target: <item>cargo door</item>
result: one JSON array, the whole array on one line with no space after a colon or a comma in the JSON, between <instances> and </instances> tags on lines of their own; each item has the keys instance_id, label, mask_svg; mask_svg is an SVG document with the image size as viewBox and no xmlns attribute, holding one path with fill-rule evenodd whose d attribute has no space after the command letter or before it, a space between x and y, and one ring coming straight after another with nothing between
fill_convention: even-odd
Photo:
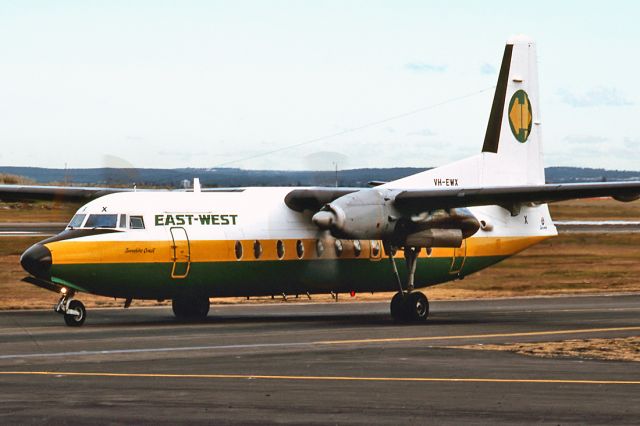
<instances>
[{"instance_id":1,"label":"cargo door","mask_svg":"<svg viewBox=\"0 0 640 426\"><path fill-rule=\"evenodd\" d=\"M463 239L460 248L453 248L453 253L452 260L450 268L450 274L459 274L463 268L466 258L466 239Z\"/></svg>"},{"instance_id":2,"label":"cargo door","mask_svg":"<svg viewBox=\"0 0 640 426\"><path fill-rule=\"evenodd\" d=\"M191 258L190 257L190 242L186 230L181 227L171 227L170 230L172 241L171 249L173 265L171 272L171 277L175 279L182 279L187 277L190 269Z\"/></svg>"}]
</instances>

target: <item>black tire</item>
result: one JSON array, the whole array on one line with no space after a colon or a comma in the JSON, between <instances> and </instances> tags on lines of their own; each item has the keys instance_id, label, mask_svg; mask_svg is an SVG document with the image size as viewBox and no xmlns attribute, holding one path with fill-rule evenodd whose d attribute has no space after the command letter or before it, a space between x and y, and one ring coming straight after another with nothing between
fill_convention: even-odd
<instances>
[{"instance_id":1,"label":"black tire","mask_svg":"<svg viewBox=\"0 0 640 426\"><path fill-rule=\"evenodd\" d=\"M172 300L172 307L175 317L182 319L203 319L207 317L210 307L209 297L195 297L177 297Z\"/></svg>"},{"instance_id":2,"label":"black tire","mask_svg":"<svg viewBox=\"0 0 640 426\"><path fill-rule=\"evenodd\" d=\"M64 313L64 319L67 326L78 327L83 325L86 319L86 310L84 306L80 301L76 300L72 300L69 304L68 308L74 310L78 311L80 313L77 315Z\"/></svg>"},{"instance_id":3,"label":"black tire","mask_svg":"<svg viewBox=\"0 0 640 426\"><path fill-rule=\"evenodd\" d=\"M395 321L401 322L405 322L409 320L407 313L407 305L406 300L407 296L399 292L393 296L390 305L390 309L391 315Z\"/></svg>"},{"instance_id":4,"label":"black tire","mask_svg":"<svg viewBox=\"0 0 640 426\"><path fill-rule=\"evenodd\" d=\"M429 303L427 297L423 293L419 292L413 292L406 296L407 309L407 313L410 320L417 322L422 322L426 321L429 315Z\"/></svg>"},{"instance_id":5,"label":"black tire","mask_svg":"<svg viewBox=\"0 0 640 426\"><path fill-rule=\"evenodd\" d=\"M175 317L178 318L184 318L186 315L184 307L184 303L183 299L175 298L173 299L172 300L172 309Z\"/></svg>"}]
</instances>

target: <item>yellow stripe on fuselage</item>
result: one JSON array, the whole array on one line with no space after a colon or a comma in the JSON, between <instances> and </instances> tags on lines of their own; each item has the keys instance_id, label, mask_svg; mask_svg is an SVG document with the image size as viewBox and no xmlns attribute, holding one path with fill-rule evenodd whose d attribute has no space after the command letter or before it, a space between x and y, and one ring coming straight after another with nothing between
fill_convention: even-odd
<instances>
[{"instance_id":1,"label":"yellow stripe on fuselage","mask_svg":"<svg viewBox=\"0 0 640 426\"><path fill-rule=\"evenodd\" d=\"M316 246L318 239L303 239L304 251L302 258L298 257L296 245L298 240L282 240L284 247L284 256L279 259L277 249L277 240L260 240L262 254L257 260L254 255L254 240L242 240L242 259L236 259L236 240L193 240L189 242L190 262L271 261L281 260L285 261L327 259L369 259L374 261L386 256L382 249L382 243L378 242L380 249L378 256L372 255L372 241L361 241L361 253L357 257L352 240L342 240L344 250L340 255L336 252L334 240L323 240L324 252L319 257ZM68 264L154 263L172 262L174 258L173 242L165 240L155 241L89 241L82 239L57 241L46 244L52 254L53 264L61 265ZM551 236L521 236L517 237L474 237L466 240L466 257L499 256L510 256L546 239ZM429 254L426 250L421 250L420 257L448 258L457 250L456 256L462 256L465 250L446 248L433 248ZM186 242L178 242L179 250L185 252ZM177 254L178 261L186 261L186 257ZM400 250L395 257L402 258L404 254Z\"/></svg>"}]
</instances>

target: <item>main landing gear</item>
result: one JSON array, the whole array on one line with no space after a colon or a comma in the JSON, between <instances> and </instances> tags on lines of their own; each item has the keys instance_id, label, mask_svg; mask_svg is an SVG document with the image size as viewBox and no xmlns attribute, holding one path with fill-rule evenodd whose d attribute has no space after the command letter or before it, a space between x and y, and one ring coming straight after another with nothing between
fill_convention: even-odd
<instances>
[{"instance_id":1,"label":"main landing gear","mask_svg":"<svg viewBox=\"0 0 640 426\"><path fill-rule=\"evenodd\" d=\"M403 287L401 279L393 255L393 249L386 250L392 265L394 274L398 284L399 292L395 294L391 301L390 310L392 317L399 322L424 322L428 318L429 312L429 305L427 297L423 293L414 291L414 282L418 256L422 248L406 247L404 250L408 273L406 287L406 291Z\"/></svg>"},{"instance_id":2,"label":"main landing gear","mask_svg":"<svg viewBox=\"0 0 640 426\"><path fill-rule=\"evenodd\" d=\"M175 316L180 319L185 319L194 320L203 319L207 317L210 307L209 297L203 296L178 296L172 299L172 308Z\"/></svg>"},{"instance_id":3,"label":"main landing gear","mask_svg":"<svg viewBox=\"0 0 640 426\"><path fill-rule=\"evenodd\" d=\"M81 301L73 299L74 292L65 288L61 289L61 297L55 307L54 310L64 316L64 320L67 326L78 327L83 325L86 319L86 309Z\"/></svg>"}]
</instances>

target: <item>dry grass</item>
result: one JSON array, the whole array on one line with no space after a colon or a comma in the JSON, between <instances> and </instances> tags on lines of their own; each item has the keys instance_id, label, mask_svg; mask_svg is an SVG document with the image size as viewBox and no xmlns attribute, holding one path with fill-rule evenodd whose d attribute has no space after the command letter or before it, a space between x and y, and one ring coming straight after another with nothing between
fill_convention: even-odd
<instances>
[{"instance_id":1,"label":"dry grass","mask_svg":"<svg viewBox=\"0 0 640 426\"><path fill-rule=\"evenodd\" d=\"M23 185L31 185L36 184L34 180L26 177L12 174L0 173L0 184Z\"/></svg>"},{"instance_id":2,"label":"dry grass","mask_svg":"<svg viewBox=\"0 0 640 426\"><path fill-rule=\"evenodd\" d=\"M550 208L551 216L554 220L640 220L640 201L628 203L619 202L612 199L585 199L583 200L574 200L549 204Z\"/></svg>"},{"instance_id":3,"label":"dry grass","mask_svg":"<svg viewBox=\"0 0 640 426\"><path fill-rule=\"evenodd\" d=\"M14 202L10 203L0 203L0 222L16 222L21 223L30 222L67 223L80 206L80 204L64 202Z\"/></svg>"},{"instance_id":4,"label":"dry grass","mask_svg":"<svg viewBox=\"0 0 640 426\"><path fill-rule=\"evenodd\" d=\"M640 337L636 336L625 338L570 340L555 342L519 343L499 345L477 345L457 346L456 348L479 350L486 350L507 351L525 355L549 358L574 358L608 360L629 361L640 362Z\"/></svg>"}]
</instances>

